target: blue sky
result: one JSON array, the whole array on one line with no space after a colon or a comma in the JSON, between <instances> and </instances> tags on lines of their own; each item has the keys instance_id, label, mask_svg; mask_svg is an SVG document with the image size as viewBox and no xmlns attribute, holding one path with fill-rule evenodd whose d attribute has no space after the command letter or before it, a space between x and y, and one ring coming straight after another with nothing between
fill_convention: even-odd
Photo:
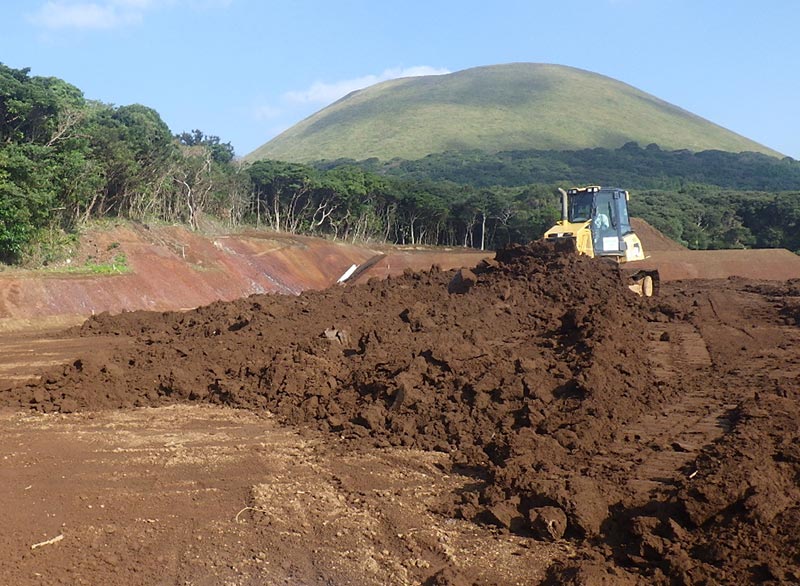
<instances>
[{"instance_id":1,"label":"blue sky","mask_svg":"<svg viewBox=\"0 0 800 586\"><path fill-rule=\"evenodd\" d=\"M248 153L283 130L354 89L395 76L456 71L476 66L515 62L537 62L570 65L616 78L799 160L800 153L800 0L527 0L408 0L404 2L283 0L4 0L0 61L14 68L31 67L31 75L58 76L82 89L86 97L118 105L140 103L156 109L175 133L197 128L231 142L240 156Z\"/></svg>"}]
</instances>

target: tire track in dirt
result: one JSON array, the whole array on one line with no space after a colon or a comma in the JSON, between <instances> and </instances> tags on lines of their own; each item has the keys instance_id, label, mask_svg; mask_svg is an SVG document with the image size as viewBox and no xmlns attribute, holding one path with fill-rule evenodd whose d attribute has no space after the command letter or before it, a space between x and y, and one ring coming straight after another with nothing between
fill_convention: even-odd
<instances>
[{"instance_id":1,"label":"tire track in dirt","mask_svg":"<svg viewBox=\"0 0 800 586\"><path fill-rule=\"evenodd\" d=\"M727 279L715 281L691 281L667 291L663 307L673 307L672 319L662 328L682 353L674 362L653 351L661 376L670 376L678 396L667 401L664 409L666 430L659 430L656 415L642 417L630 430L641 424L653 448L643 447L629 473L631 498L619 508L609 535L616 560L623 560L653 584L777 584L800 583L800 541L797 530L800 513L800 467L797 402L800 385L800 360L797 353L800 329L785 308L793 303L796 285ZM677 320L684 336L674 330Z\"/></svg>"},{"instance_id":2,"label":"tire track in dirt","mask_svg":"<svg viewBox=\"0 0 800 586\"><path fill-rule=\"evenodd\" d=\"M627 479L626 486L636 504L643 504L652 499L656 493L674 492L678 485L677 480L694 472L691 462L696 458L702 448L717 440L730 429L729 414L737 405L730 396L726 398L717 384L704 384L712 378L713 365L706 343L696 328L688 323L654 324L650 334L651 340L649 347L653 371L660 379L681 390L669 402L656 411L645 414L627 425L619 432L617 441L608 448L604 464L610 469L624 472Z\"/></svg>"},{"instance_id":3,"label":"tire track in dirt","mask_svg":"<svg viewBox=\"0 0 800 586\"><path fill-rule=\"evenodd\" d=\"M800 380L800 361L790 359L793 345L784 340L800 341L798 330L781 323L776 312L763 298L713 282L697 287L692 320L679 323L653 323L650 332L649 354L653 370L659 379L680 391L656 412L646 413L623 428L614 444L609 447L605 462L609 469L623 471L628 479L626 484L635 503L644 504L658 495L673 494L682 486L682 480L692 478L699 472L693 463L704 449L731 431L733 414L742 401L753 398L755 388L789 388ZM765 362L781 363L781 368L765 368ZM758 321L743 319L743 311ZM799 368L786 368L794 362Z\"/></svg>"}]
</instances>

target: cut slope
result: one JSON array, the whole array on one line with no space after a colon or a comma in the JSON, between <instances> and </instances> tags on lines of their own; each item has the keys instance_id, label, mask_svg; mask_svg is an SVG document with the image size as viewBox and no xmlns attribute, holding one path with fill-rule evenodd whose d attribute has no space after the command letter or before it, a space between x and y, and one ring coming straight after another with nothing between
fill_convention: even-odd
<instances>
[{"instance_id":1,"label":"cut slope","mask_svg":"<svg viewBox=\"0 0 800 586\"><path fill-rule=\"evenodd\" d=\"M108 252L125 256L129 272L113 275L99 275L88 272L63 272L10 271L0 274L0 331L17 329L42 318L54 318L52 325L70 323L96 313L139 310L175 310L267 292L296 294L308 289L322 289L331 285L353 264L358 265L375 256L378 251L371 247L283 233L251 231L206 237L179 227L164 227L131 224L118 226L108 231L91 231L84 236L79 256L91 255L97 258ZM472 266L492 253L466 249L435 249L400 251L381 246L393 264L381 276L401 273L406 268L426 269L435 264L445 269Z\"/></svg>"},{"instance_id":2,"label":"cut slope","mask_svg":"<svg viewBox=\"0 0 800 586\"><path fill-rule=\"evenodd\" d=\"M545 64L517 63L474 68L446 75L398 79L381 83L351 94L304 120L248 155L249 161L268 158L302 162L346 157L361 160L374 157L386 160L394 158L417 159L436 152L476 149L494 152L519 149L551 149L568 150L597 147L618 148L630 140L643 144L656 143L667 149L754 151L774 155L778 153L631 86L605 76L569 67Z\"/></svg>"}]
</instances>

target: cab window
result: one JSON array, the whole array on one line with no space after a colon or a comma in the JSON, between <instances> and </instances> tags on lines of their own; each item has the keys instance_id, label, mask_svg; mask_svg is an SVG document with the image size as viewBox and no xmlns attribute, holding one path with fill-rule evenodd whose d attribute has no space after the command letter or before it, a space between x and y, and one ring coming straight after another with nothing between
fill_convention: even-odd
<instances>
[{"instance_id":1,"label":"cab window","mask_svg":"<svg viewBox=\"0 0 800 586\"><path fill-rule=\"evenodd\" d=\"M590 193L579 193L570 195L569 204L569 221L573 223L585 222L591 219L594 194Z\"/></svg>"},{"instance_id":2,"label":"cab window","mask_svg":"<svg viewBox=\"0 0 800 586\"><path fill-rule=\"evenodd\" d=\"M617 206L614 197L614 191L601 191L596 194L596 204L595 221L597 225L603 229L616 228L618 224Z\"/></svg>"}]
</instances>

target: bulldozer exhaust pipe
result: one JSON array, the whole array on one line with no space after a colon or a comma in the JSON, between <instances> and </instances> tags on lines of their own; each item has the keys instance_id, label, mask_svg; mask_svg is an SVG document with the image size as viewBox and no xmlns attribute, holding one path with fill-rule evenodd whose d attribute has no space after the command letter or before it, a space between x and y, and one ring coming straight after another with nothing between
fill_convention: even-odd
<instances>
[{"instance_id":1,"label":"bulldozer exhaust pipe","mask_svg":"<svg viewBox=\"0 0 800 586\"><path fill-rule=\"evenodd\" d=\"M561 220L566 222L568 218L568 199L567 192L563 189L559 187L558 190L561 195Z\"/></svg>"}]
</instances>

